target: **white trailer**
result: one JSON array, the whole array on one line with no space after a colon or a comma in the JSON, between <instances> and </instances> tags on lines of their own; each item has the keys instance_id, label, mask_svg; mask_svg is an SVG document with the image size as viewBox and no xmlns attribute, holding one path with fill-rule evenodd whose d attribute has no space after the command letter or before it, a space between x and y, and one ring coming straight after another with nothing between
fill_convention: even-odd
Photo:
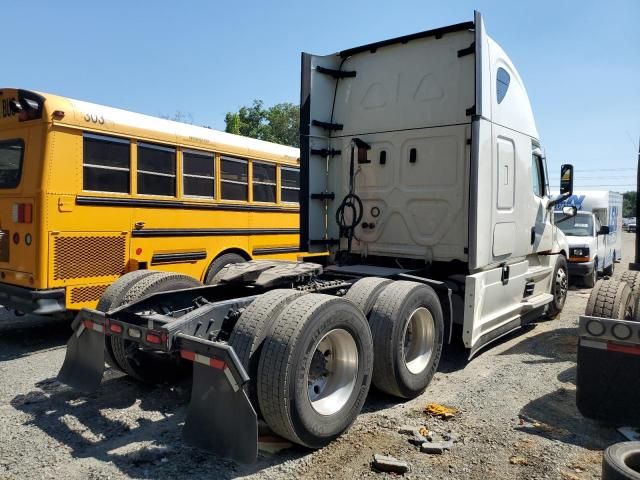
<instances>
[{"instance_id":1,"label":"white trailer","mask_svg":"<svg viewBox=\"0 0 640 480\"><path fill-rule=\"evenodd\" d=\"M487 36L480 13L471 21L354 48L326 56L302 54L301 117L301 250L316 262L247 262L224 267L212 285L180 290L184 276L140 271L128 273L108 288L101 300L102 311L84 309L77 317L59 380L85 391L95 390L102 379L105 358L132 376L150 382L167 376L178 359L193 361L193 388L184 437L192 444L241 461L254 461L257 451L257 420L261 417L275 433L303 446L318 448L333 440L350 426L363 406L370 384L399 398L414 398L425 390L437 369L443 345L457 336L473 353L495 339L544 314L553 317L561 311L567 294L567 242L553 222L553 205L572 193L572 166L561 168L562 196L549 197L546 166L527 94L518 72L503 50Z\"/></svg>"},{"instance_id":2,"label":"white trailer","mask_svg":"<svg viewBox=\"0 0 640 480\"><path fill-rule=\"evenodd\" d=\"M570 276L582 278L586 286L593 287L598 275L612 275L616 263L622 259L622 213L623 197L621 193L610 191L583 191L575 193L556 205L556 215L559 220L558 226L565 233L569 246L569 253L568 264ZM562 209L567 206L576 208L577 216L564 220L559 219L563 216Z\"/></svg>"}]
</instances>

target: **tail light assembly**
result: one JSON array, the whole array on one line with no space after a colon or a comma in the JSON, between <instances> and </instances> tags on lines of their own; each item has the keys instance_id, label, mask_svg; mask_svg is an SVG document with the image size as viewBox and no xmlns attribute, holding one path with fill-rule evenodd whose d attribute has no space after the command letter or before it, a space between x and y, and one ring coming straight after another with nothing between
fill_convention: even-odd
<instances>
[{"instance_id":1,"label":"tail light assembly","mask_svg":"<svg viewBox=\"0 0 640 480\"><path fill-rule=\"evenodd\" d=\"M14 203L12 209L12 219L14 223L25 224L31 224L33 220L33 207L31 203Z\"/></svg>"}]
</instances>

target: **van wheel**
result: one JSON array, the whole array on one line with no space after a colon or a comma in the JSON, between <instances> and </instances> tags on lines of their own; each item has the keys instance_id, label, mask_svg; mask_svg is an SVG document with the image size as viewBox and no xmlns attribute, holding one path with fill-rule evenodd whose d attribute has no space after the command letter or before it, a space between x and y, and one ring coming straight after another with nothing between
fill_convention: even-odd
<instances>
[{"instance_id":1,"label":"van wheel","mask_svg":"<svg viewBox=\"0 0 640 480\"><path fill-rule=\"evenodd\" d=\"M129 289L133 283L157 272L146 270L138 270L124 274L111 284L107 288L101 297L97 304L96 309L103 312L106 312L121 305L119 298L123 292ZM107 364L111 367L124 372L123 366L122 368L115 359L109 338L105 337L105 359Z\"/></svg>"},{"instance_id":2,"label":"van wheel","mask_svg":"<svg viewBox=\"0 0 640 480\"><path fill-rule=\"evenodd\" d=\"M633 320L633 304L634 298L628 285L624 282L613 280L599 280L591 292L584 315L614 319L620 319Z\"/></svg>"},{"instance_id":3,"label":"van wheel","mask_svg":"<svg viewBox=\"0 0 640 480\"><path fill-rule=\"evenodd\" d=\"M185 373L185 363L177 356L167 354L163 352L153 351L140 348L139 344L116 336L110 336L112 351L116 361L128 375L146 383L161 383L174 381ZM153 272L153 274L138 279L130 283L129 288L123 290L117 300L118 305L123 305L146 297L154 293L200 286L200 282L189 276L181 274L164 272Z\"/></svg>"},{"instance_id":4,"label":"van wheel","mask_svg":"<svg viewBox=\"0 0 640 480\"><path fill-rule=\"evenodd\" d=\"M584 277L583 278L583 282L584 286L589 288L593 288L597 280L597 270L595 266L595 264L592 273Z\"/></svg>"},{"instance_id":5,"label":"van wheel","mask_svg":"<svg viewBox=\"0 0 640 480\"><path fill-rule=\"evenodd\" d=\"M558 255L552 279L551 293L553 296L553 300L548 305L546 315L548 318L553 319L559 315L563 308L566 300L568 289L568 274L567 261L563 255Z\"/></svg>"},{"instance_id":6,"label":"van wheel","mask_svg":"<svg viewBox=\"0 0 640 480\"><path fill-rule=\"evenodd\" d=\"M429 384L438 366L443 346L444 327L442 309L437 295L431 287L416 282L396 281L386 287L379 296L371 312L370 321L375 351L373 377L372 381L378 389L401 398L414 398L424 391Z\"/></svg>"},{"instance_id":7,"label":"van wheel","mask_svg":"<svg viewBox=\"0 0 640 480\"><path fill-rule=\"evenodd\" d=\"M608 267L604 267L603 272L604 275L607 276L611 277L614 273L615 265L615 260L614 262L613 258L611 263Z\"/></svg>"},{"instance_id":8,"label":"van wheel","mask_svg":"<svg viewBox=\"0 0 640 480\"><path fill-rule=\"evenodd\" d=\"M259 404L266 423L277 434L291 441L310 448L320 448L341 435L353 422L361 410L369 389L373 364L373 348L371 334L366 318L354 304L340 297L318 294L307 294L296 299L283 310L274 323L272 334L267 337L259 363L257 382Z\"/></svg>"},{"instance_id":9,"label":"van wheel","mask_svg":"<svg viewBox=\"0 0 640 480\"><path fill-rule=\"evenodd\" d=\"M361 310L367 318L368 318L375 303L380 294L385 287L392 282L392 280L376 277L366 277L355 282L348 290L344 297L357 305Z\"/></svg>"},{"instance_id":10,"label":"van wheel","mask_svg":"<svg viewBox=\"0 0 640 480\"><path fill-rule=\"evenodd\" d=\"M291 302L303 294L301 291L289 289L275 289L258 296L242 313L232 331L228 342L233 348L250 379L246 387L247 392L256 412L260 415L257 397L257 375L259 360L265 338L271 333L274 322L281 311Z\"/></svg>"},{"instance_id":11,"label":"van wheel","mask_svg":"<svg viewBox=\"0 0 640 480\"><path fill-rule=\"evenodd\" d=\"M204 283L208 285L212 284L217 283L215 277L218 272L227 265L235 263L239 263L247 261L245 258L238 254L234 253L227 253L220 256L213 261L209 267L206 274Z\"/></svg>"}]
</instances>

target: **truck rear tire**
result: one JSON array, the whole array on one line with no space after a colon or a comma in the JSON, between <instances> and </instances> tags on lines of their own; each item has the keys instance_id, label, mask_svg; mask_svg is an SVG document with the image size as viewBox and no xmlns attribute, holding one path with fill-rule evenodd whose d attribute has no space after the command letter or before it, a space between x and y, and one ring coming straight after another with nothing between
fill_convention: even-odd
<instances>
[{"instance_id":1,"label":"truck rear tire","mask_svg":"<svg viewBox=\"0 0 640 480\"><path fill-rule=\"evenodd\" d=\"M620 280L628 284L634 295L640 295L640 271L634 271L630 270L623 273Z\"/></svg>"},{"instance_id":2,"label":"truck rear tire","mask_svg":"<svg viewBox=\"0 0 640 480\"><path fill-rule=\"evenodd\" d=\"M340 297L318 294L307 294L296 299L283 310L274 323L272 332L265 341L259 364L257 381L259 403L265 421L274 432L291 441L310 448L320 448L332 441L349 428L361 410L369 389L373 364L373 348L371 334L366 318L354 304Z\"/></svg>"},{"instance_id":3,"label":"truck rear tire","mask_svg":"<svg viewBox=\"0 0 640 480\"><path fill-rule=\"evenodd\" d=\"M156 352L140 348L138 344L116 336L110 336L111 346L115 360L129 376L146 383L162 383L177 379L184 372L184 364L179 357L160 352ZM135 282L131 282L128 287L121 292L116 301L118 305L123 305L146 297L154 293L199 286L202 284L192 277L183 274L164 272L153 272L152 275L137 278Z\"/></svg>"},{"instance_id":4,"label":"truck rear tire","mask_svg":"<svg viewBox=\"0 0 640 480\"><path fill-rule=\"evenodd\" d=\"M566 258L562 255L558 255L552 278L551 294L553 295L553 300L548 305L546 315L548 318L553 319L557 317L563 309L568 290L568 270Z\"/></svg>"},{"instance_id":5,"label":"truck rear tire","mask_svg":"<svg viewBox=\"0 0 640 480\"><path fill-rule=\"evenodd\" d=\"M145 277L155 273L154 271L144 270L136 270L138 271L129 272L119 277L116 281L109 285L101 297L97 304L96 309L100 311L106 312L121 305L116 303L122 292L128 290L132 284ZM114 356L110 340L105 337L105 360L108 365L124 373L123 367L119 365Z\"/></svg>"},{"instance_id":6,"label":"truck rear tire","mask_svg":"<svg viewBox=\"0 0 640 480\"><path fill-rule=\"evenodd\" d=\"M396 281L385 287L374 306L369 320L371 327L375 351L373 375L372 381L377 388L392 395L403 398L414 398L426 389L438 367L443 345L444 326L442 309L437 295L431 287L420 283L405 281Z\"/></svg>"},{"instance_id":7,"label":"truck rear tire","mask_svg":"<svg viewBox=\"0 0 640 480\"><path fill-rule=\"evenodd\" d=\"M345 298L356 304L361 310L367 318L368 318L375 303L380 294L385 287L392 282L392 280L378 277L366 277L357 281L350 287L345 296Z\"/></svg>"},{"instance_id":8,"label":"truck rear tire","mask_svg":"<svg viewBox=\"0 0 640 480\"><path fill-rule=\"evenodd\" d=\"M239 263L247 261L245 258L238 254L234 253L227 253L220 256L213 261L209 267L206 274L204 283L208 285L217 283L215 276L227 265L235 263Z\"/></svg>"},{"instance_id":9,"label":"truck rear tire","mask_svg":"<svg viewBox=\"0 0 640 480\"><path fill-rule=\"evenodd\" d=\"M604 451L602 465L602 480L636 480L640 479L640 442L633 442L621 442L610 446Z\"/></svg>"},{"instance_id":10,"label":"truck rear tire","mask_svg":"<svg viewBox=\"0 0 640 480\"><path fill-rule=\"evenodd\" d=\"M627 283L609 279L610 280L599 280L591 292L585 311L585 315L590 316L614 319L622 319L633 320L633 296Z\"/></svg>"},{"instance_id":11,"label":"truck rear tire","mask_svg":"<svg viewBox=\"0 0 640 480\"><path fill-rule=\"evenodd\" d=\"M247 392L256 412L260 415L257 397L257 375L259 360L265 338L271 333L273 324L280 313L287 305L304 293L300 291L289 289L276 289L265 293L259 296L244 310L233 329L228 342L234 349L239 359L251 379L247 384Z\"/></svg>"}]
</instances>

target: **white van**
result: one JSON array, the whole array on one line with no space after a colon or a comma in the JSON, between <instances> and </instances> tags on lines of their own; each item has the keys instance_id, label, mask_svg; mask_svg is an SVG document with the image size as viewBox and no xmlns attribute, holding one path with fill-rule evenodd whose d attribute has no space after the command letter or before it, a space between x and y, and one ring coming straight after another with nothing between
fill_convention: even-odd
<instances>
[{"instance_id":1,"label":"white van","mask_svg":"<svg viewBox=\"0 0 640 480\"><path fill-rule=\"evenodd\" d=\"M622 256L622 210L623 198L621 193L608 191L586 191L581 193L575 193L563 202L556 205L556 224L566 234L569 245L568 267L570 276L582 278L585 285L591 287L595 284L598 275L613 275L615 262L620 261ZM577 208L577 216L563 219L562 209L568 206Z\"/></svg>"}]
</instances>

